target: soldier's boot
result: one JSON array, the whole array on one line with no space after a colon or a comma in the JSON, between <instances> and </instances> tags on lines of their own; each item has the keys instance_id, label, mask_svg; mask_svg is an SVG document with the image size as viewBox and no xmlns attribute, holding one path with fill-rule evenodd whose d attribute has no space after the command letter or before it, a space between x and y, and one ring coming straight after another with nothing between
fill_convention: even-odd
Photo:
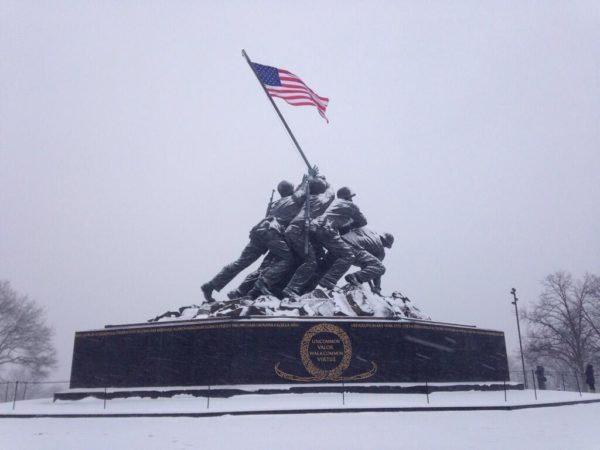
<instances>
[{"instance_id":1,"label":"soldier's boot","mask_svg":"<svg viewBox=\"0 0 600 450\"><path fill-rule=\"evenodd\" d=\"M243 297L243 293L238 289L237 288L227 293L227 297L231 300L237 299Z\"/></svg>"},{"instance_id":2,"label":"soldier's boot","mask_svg":"<svg viewBox=\"0 0 600 450\"><path fill-rule=\"evenodd\" d=\"M312 297L320 299L330 299L332 298L331 291L333 289L333 285L331 288L325 287L321 284L310 293Z\"/></svg>"},{"instance_id":3,"label":"soldier's boot","mask_svg":"<svg viewBox=\"0 0 600 450\"><path fill-rule=\"evenodd\" d=\"M251 300L256 300L261 294L259 290L255 287L251 288L247 295Z\"/></svg>"},{"instance_id":4,"label":"soldier's boot","mask_svg":"<svg viewBox=\"0 0 600 450\"><path fill-rule=\"evenodd\" d=\"M289 298L290 301L297 301L299 297L299 294L294 291L290 289L287 288L282 291L284 298Z\"/></svg>"},{"instance_id":5,"label":"soldier's boot","mask_svg":"<svg viewBox=\"0 0 600 450\"><path fill-rule=\"evenodd\" d=\"M317 287L311 292L311 296L317 298L323 298L327 299L332 298L331 291L337 286L330 282L325 280L322 278L318 283Z\"/></svg>"},{"instance_id":6,"label":"soldier's boot","mask_svg":"<svg viewBox=\"0 0 600 450\"><path fill-rule=\"evenodd\" d=\"M204 283L201 287L204 297L207 303L212 303L216 300L212 297L212 293L214 289L212 282L207 282L209 283Z\"/></svg>"},{"instance_id":7,"label":"soldier's boot","mask_svg":"<svg viewBox=\"0 0 600 450\"><path fill-rule=\"evenodd\" d=\"M333 283L322 278L320 279L318 283L317 289L320 288L324 290L333 290L336 285Z\"/></svg>"},{"instance_id":8,"label":"soldier's boot","mask_svg":"<svg viewBox=\"0 0 600 450\"><path fill-rule=\"evenodd\" d=\"M270 296L274 296L274 295L271 291L267 285L263 280L259 278L255 283L255 285L253 289L256 289L261 295Z\"/></svg>"},{"instance_id":9,"label":"soldier's boot","mask_svg":"<svg viewBox=\"0 0 600 450\"><path fill-rule=\"evenodd\" d=\"M357 286L355 287L360 287L361 285L360 281L358 279L354 273L350 273L345 276L345 280L352 285Z\"/></svg>"}]
</instances>

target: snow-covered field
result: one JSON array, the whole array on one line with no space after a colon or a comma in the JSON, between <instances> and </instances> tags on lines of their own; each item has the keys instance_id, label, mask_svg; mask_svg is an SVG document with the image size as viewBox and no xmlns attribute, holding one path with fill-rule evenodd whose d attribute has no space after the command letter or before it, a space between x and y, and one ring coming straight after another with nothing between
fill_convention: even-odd
<instances>
[{"instance_id":1,"label":"snow-covered field","mask_svg":"<svg viewBox=\"0 0 600 450\"><path fill-rule=\"evenodd\" d=\"M600 439L597 424L600 413L600 403L505 411L384 412L230 416L195 418L186 417L126 418L0 418L0 450L44 450L48 449L109 450L141 449L160 450L200 448L209 449L308 449L487 449L600 449ZM225 399L212 399L208 411L205 399L183 396L173 399L133 399L108 401L106 413L190 412L311 408L340 408L390 406L427 406L425 395L346 394L344 406L340 394L285 394L268 396L248 395ZM502 392L433 393L428 406L483 406L600 399L600 395L548 391L538 392L538 402L531 391L509 391L507 404ZM49 400L34 400L17 403L14 413L103 413L103 402L95 398L81 401L53 403ZM12 413L12 404L3 402L0 406L0 414Z\"/></svg>"},{"instance_id":2,"label":"snow-covered field","mask_svg":"<svg viewBox=\"0 0 600 450\"><path fill-rule=\"evenodd\" d=\"M273 415L199 418L4 419L0 420L0 448L8 450L76 449L81 450L129 450L133 449L156 450L201 448L206 449L287 449L434 449L484 449L488 450L525 449L563 450L567 449L588 450L600 448L597 424L600 413L600 404L584 405L511 411L361 413L343 414L324 414L277 416Z\"/></svg>"},{"instance_id":3,"label":"snow-covered field","mask_svg":"<svg viewBox=\"0 0 600 450\"><path fill-rule=\"evenodd\" d=\"M156 414L167 413L203 413L249 411L261 411L311 409L384 408L425 408L446 407L513 406L586 400L600 400L599 394L558 391L537 391L537 401L533 390L507 390L505 402L504 391L486 391L435 392L429 395L429 403L426 394L402 394L344 393L304 393L300 394L288 393L264 395L258 394L235 395L229 398L216 398L194 397L190 395L179 395L172 398L133 398L108 400L105 407L104 402L96 398L87 398L76 401L58 401L54 402L50 399L41 399L16 402L14 411L12 402L0 403L0 414L125 414L148 413ZM249 391L256 386L246 386Z\"/></svg>"}]
</instances>

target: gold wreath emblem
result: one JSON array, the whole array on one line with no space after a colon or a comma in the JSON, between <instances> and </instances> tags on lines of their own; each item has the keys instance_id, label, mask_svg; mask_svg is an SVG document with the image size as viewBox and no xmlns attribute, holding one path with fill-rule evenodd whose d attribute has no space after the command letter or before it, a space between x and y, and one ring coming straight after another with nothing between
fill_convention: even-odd
<instances>
[{"instance_id":1,"label":"gold wreath emblem","mask_svg":"<svg viewBox=\"0 0 600 450\"><path fill-rule=\"evenodd\" d=\"M331 324L320 324L312 327L305 333L301 342L300 349L300 354L302 362L305 368L317 381L324 380L333 380L338 379L345 370L349 367L352 355L352 346L349 337L346 332L339 327ZM311 342L315 335L321 333L329 333L333 334L340 340L343 347L343 353L341 361L337 366L329 370L324 370L316 366L310 357L309 348Z\"/></svg>"},{"instance_id":2,"label":"gold wreath emblem","mask_svg":"<svg viewBox=\"0 0 600 450\"><path fill-rule=\"evenodd\" d=\"M375 374L377 370L377 365L372 361L372 367L369 371L352 376L344 377L341 375L349 368L352 357L352 345L348 334L341 328L332 324L323 323L311 327L304 335L300 344L300 354L301 360L307 372L313 376L309 377L304 377L291 374L285 372L279 368L280 364L279 361L275 366L275 371L278 376L285 379L295 381L322 381L326 380L335 381L343 381L358 380L368 378ZM334 335L339 339L342 346L342 357L339 363L334 368L326 370L320 368L312 361L309 348L313 338L320 333L329 333Z\"/></svg>"}]
</instances>

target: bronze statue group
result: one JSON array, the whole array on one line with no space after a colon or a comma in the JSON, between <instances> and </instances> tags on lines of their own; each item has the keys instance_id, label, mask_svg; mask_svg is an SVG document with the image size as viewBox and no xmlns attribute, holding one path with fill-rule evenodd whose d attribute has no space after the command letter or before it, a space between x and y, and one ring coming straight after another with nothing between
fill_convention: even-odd
<instances>
[{"instance_id":1,"label":"bronze statue group","mask_svg":"<svg viewBox=\"0 0 600 450\"><path fill-rule=\"evenodd\" d=\"M212 291L220 291L242 271L266 254L259 268L247 276L239 287L227 294L229 299L244 298L255 298L266 295L293 300L310 292L316 297L328 298L338 282L354 264L361 270L346 275L345 279L350 285L359 286L363 283L369 283L374 293L381 294L381 277L385 271L382 261L385 255L385 248L391 248L395 238L389 233L380 234L367 227L367 220L353 200L355 194L347 187L340 188L336 195L326 179L314 167L304 178L298 187L287 181L281 181L277 187L280 198L269 205L266 217L251 229L248 243L237 260L227 265L211 280L201 286L205 300L210 303L215 302Z\"/></svg>"}]
</instances>

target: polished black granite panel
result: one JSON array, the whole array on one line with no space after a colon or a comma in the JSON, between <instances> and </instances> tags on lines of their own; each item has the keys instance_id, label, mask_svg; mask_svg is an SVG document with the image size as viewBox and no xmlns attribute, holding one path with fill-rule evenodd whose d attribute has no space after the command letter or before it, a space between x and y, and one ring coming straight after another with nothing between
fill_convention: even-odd
<instances>
[{"instance_id":1,"label":"polished black granite panel","mask_svg":"<svg viewBox=\"0 0 600 450\"><path fill-rule=\"evenodd\" d=\"M503 381L508 379L507 356L503 332L464 326L424 321L405 321L378 319L323 318L319 319L279 318L228 318L182 322L113 326L100 330L76 333L71 377L71 388L115 387L229 385L252 384L354 382L362 383Z\"/></svg>"}]
</instances>

